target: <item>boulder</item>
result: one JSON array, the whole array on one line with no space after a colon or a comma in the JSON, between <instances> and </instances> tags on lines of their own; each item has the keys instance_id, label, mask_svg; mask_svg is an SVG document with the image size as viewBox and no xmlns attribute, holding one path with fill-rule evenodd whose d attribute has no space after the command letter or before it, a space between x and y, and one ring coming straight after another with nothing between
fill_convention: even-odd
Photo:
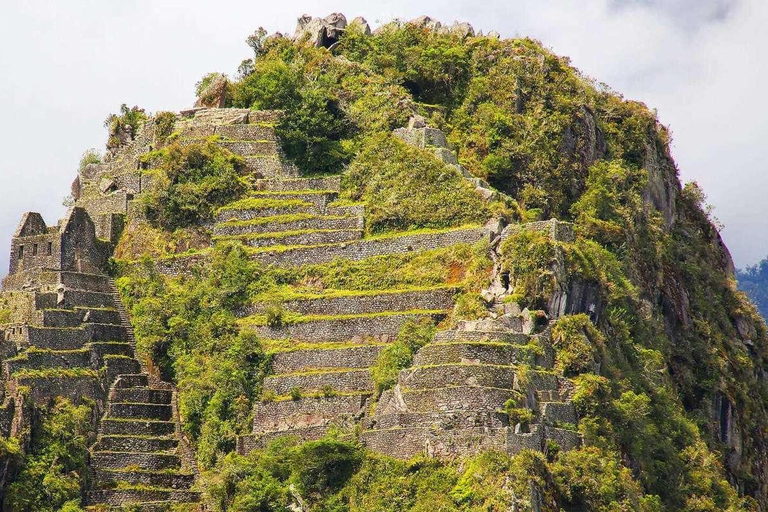
<instances>
[{"instance_id":1,"label":"boulder","mask_svg":"<svg viewBox=\"0 0 768 512\"><path fill-rule=\"evenodd\" d=\"M439 30L443 26L440 22L428 16L424 15L408 22L409 25L412 25L417 27L435 31Z\"/></svg>"},{"instance_id":2,"label":"boulder","mask_svg":"<svg viewBox=\"0 0 768 512\"><path fill-rule=\"evenodd\" d=\"M347 26L347 21L345 16L340 13L333 13L322 19L318 17L312 17L306 14L297 19L297 27L294 36L294 40L299 41L304 41L316 47L323 47L328 48L337 43Z\"/></svg>"},{"instance_id":3,"label":"boulder","mask_svg":"<svg viewBox=\"0 0 768 512\"><path fill-rule=\"evenodd\" d=\"M472 25L466 22L456 22L449 28L451 34L457 35L462 38L474 37L475 33Z\"/></svg>"},{"instance_id":4,"label":"boulder","mask_svg":"<svg viewBox=\"0 0 768 512\"><path fill-rule=\"evenodd\" d=\"M222 108L226 106L226 96L228 85L228 80L223 74L216 74L211 80L209 84L202 90L195 104L195 107L212 108Z\"/></svg>"},{"instance_id":5,"label":"boulder","mask_svg":"<svg viewBox=\"0 0 768 512\"><path fill-rule=\"evenodd\" d=\"M348 28L355 28L360 30L363 34L368 35L372 34L370 26L365 18L361 17L357 17L348 24Z\"/></svg>"},{"instance_id":6,"label":"boulder","mask_svg":"<svg viewBox=\"0 0 768 512\"><path fill-rule=\"evenodd\" d=\"M501 37L498 31L490 31L487 35L487 37L492 38L499 40Z\"/></svg>"},{"instance_id":7,"label":"boulder","mask_svg":"<svg viewBox=\"0 0 768 512\"><path fill-rule=\"evenodd\" d=\"M333 13L325 17L323 21L326 28L326 37L333 42L330 44L337 42L340 38L347 26L347 21L345 16L341 13Z\"/></svg>"}]
</instances>

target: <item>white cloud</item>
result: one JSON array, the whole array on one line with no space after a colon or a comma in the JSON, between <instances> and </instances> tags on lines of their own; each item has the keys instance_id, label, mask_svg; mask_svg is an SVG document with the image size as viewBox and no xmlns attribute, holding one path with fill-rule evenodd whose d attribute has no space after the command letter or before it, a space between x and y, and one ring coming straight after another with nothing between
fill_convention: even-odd
<instances>
[{"instance_id":1,"label":"white cloud","mask_svg":"<svg viewBox=\"0 0 768 512\"><path fill-rule=\"evenodd\" d=\"M299 14L325 15L333 10L383 23L395 17L409 19L425 13L444 21L469 20L477 29L500 31L504 37L532 36L561 54L570 56L578 68L626 95L658 108L662 122L671 126L675 139L674 152L684 179L696 179L704 186L726 226L725 237L739 265L755 262L767 254L768 207L761 194L768 186L765 164L768 151L762 141L768 132L768 107L759 99L767 77L759 58L768 44L760 21L768 18L768 5L758 0L680 0L669 2L658 0L461 1L383 2L341 0L333 3L290 0L275 4L237 0L216 3L197 0L137 0L118 2L41 0L36 2L8 2L0 20L0 102L4 114L0 134L0 273L4 274L10 236L24 210L40 211L51 224L64 214L60 199L67 194L81 153L88 148L104 146L103 119L124 101L152 110L178 110L192 104L194 82L208 70L233 72L249 51L242 40L257 27L291 33Z\"/></svg>"}]
</instances>

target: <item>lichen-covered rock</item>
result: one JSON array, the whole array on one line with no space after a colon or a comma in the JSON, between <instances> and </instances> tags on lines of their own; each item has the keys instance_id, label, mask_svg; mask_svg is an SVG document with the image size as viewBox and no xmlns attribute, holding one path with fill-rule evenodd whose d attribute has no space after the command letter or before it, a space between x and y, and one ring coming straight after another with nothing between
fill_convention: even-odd
<instances>
[{"instance_id":1,"label":"lichen-covered rock","mask_svg":"<svg viewBox=\"0 0 768 512\"><path fill-rule=\"evenodd\" d=\"M195 104L196 107L213 108L221 108L225 106L227 90L229 84L227 78L223 75L216 73L208 84L201 92Z\"/></svg>"}]
</instances>

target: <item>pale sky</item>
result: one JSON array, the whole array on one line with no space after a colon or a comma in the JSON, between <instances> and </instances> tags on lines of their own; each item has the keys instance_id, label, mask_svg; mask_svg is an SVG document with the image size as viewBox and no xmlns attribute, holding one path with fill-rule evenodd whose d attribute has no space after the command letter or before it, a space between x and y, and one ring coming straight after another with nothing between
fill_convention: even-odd
<instances>
[{"instance_id":1,"label":"pale sky","mask_svg":"<svg viewBox=\"0 0 768 512\"><path fill-rule=\"evenodd\" d=\"M443 22L468 21L478 30L500 32L503 37L526 36L537 38L560 55L568 55L579 69L632 99L640 100L658 110L661 121L671 127L674 139L673 152L684 181L696 180L703 186L725 227L724 237L739 267L754 263L768 255L768 201L763 198L768 187L768 104L763 94L768 78L765 54L768 49L768 2L761 0L475 0L308 1L284 0L280 2L175 0L45 0L25 1L3 0L0 22L0 217L0 277L6 273L10 238L24 211L39 211L50 225L65 213L61 199L68 194L81 154L90 147L103 148L107 136L102 121L122 103L141 106L149 111L179 110L193 105L193 84L208 71L222 71L233 76L240 61L251 54L243 40L261 25L271 32L293 33L296 18L305 12L317 17L341 11L350 19L362 15L375 27L394 18L411 19L425 13Z\"/></svg>"}]
</instances>

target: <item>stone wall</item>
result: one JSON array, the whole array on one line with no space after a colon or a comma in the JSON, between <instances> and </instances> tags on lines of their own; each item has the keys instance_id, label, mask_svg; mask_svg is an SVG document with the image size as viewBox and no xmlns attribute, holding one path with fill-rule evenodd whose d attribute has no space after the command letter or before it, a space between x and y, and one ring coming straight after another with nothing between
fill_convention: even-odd
<instances>
[{"instance_id":1,"label":"stone wall","mask_svg":"<svg viewBox=\"0 0 768 512\"><path fill-rule=\"evenodd\" d=\"M391 254L400 254L415 251L435 249L463 243L474 243L488 236L488 231L484 228L475 228L457 229L443 232L418 234L387 238L362 240L336 246L305 247L287 250L280 252L267 252L256 254L255 259L266 264L274 264L280 266L298 266L330 262L337 258L356 260L377 256Z\"/></svg>"},{"instance_id":2,"label":"stone wall","mask_svg":"<svg viewBox=\"0 0 768 512\"><path fill-rule=\"evenodd\" d=\"M414 314L393 314L391 315L356 317L334 320L320 320L289 324L282 327L254 326L249 327L264 339L280 339L289 338L309 342L347 341L356 338L363 339L367 337L386 340L393 340L400 328L406 321L417 318Z\"/></svg>"},{"instance_id":3,"label":"stone wall","mask_svg":"<svg viewBox=\"0 0 768 512\"><path fill-rule=\"evenodd\" d=\"M453 297L456 292L454 288L383 293L375 295L353 295L341 297L289 300L282 303L282 308L305 315L320 314L356 314L392 311L419 310L447 310L453 307ZM238 316L247 316L265 311L267 305L259 302L239 312Z\"/></svg>"}]
</instances>

